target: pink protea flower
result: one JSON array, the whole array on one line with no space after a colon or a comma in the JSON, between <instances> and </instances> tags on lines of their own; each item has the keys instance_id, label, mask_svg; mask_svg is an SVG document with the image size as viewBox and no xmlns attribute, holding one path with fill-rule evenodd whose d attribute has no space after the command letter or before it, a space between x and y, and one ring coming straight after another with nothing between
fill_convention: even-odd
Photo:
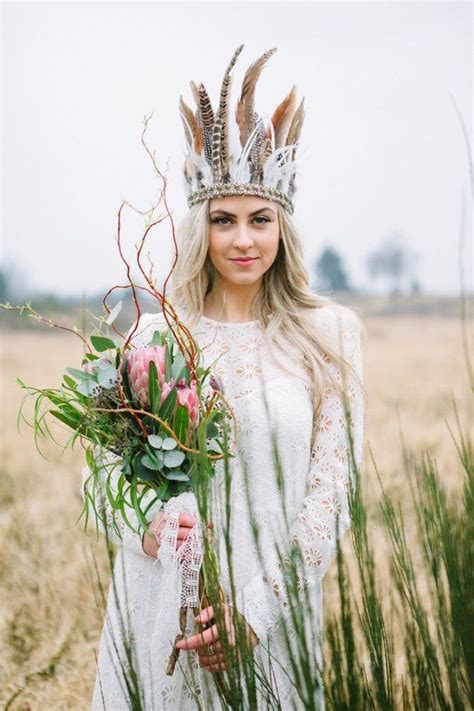
<instances>
[{"instance_id":1,"label":"pink protea flower","mask_svg":"<svg viewBox=\"0 0 474 711\"><path fill-rule=\"evenodd\" d=\"M170 391L174 388L177 390L178 404L182 405L188 410L190 431L192 431L196 426L199 420L199 402L197 394L197 385L196 380L191 380L189 388L186 384L183 377L176 386L173 380L172 380L164 384L161 395L160 404L163 404Z\"/></svg>"},{"instance_id":2,"label":"pink protea flower","mask_svg":"<svg viewBox=\"0 0 474 711\"><path fill-rule=\"evenodd\" d=\"M160 387L164 385L165 371L165 352L166 346L145 346L132 350L127 360L127 368L128 380L133 400L144 409L148 409L150 405L149 392L149 366L150 362L154 362L157 370L158 380Z\"/></svg>"}]
</instances>

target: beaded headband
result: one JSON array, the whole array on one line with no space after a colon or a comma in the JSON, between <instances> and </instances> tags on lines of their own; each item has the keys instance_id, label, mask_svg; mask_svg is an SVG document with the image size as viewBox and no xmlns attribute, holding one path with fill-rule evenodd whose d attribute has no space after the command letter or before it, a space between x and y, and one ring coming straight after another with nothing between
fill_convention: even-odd
<instances>
[{"instance_id":1,"label":"beaded headband","mask_svg":"<svg viewBox=\"0 0 474 711\"><path fill-rule=\"evenodd\" d=\"M236 107L235 122L229 123L229 103L232 78L231 71L244 45L236 49L224 75L217 112L214 113L207 91L202 83L198 86L191 80L191 88L197 108L194 114L181 95L179 108L185 131L187 153L184 165L184 175L189 207L209 198L231 195L255 195L279 202L291 215L294 211L293 198L297 168L295 157L304 117L304 97L296 109L296 89L294 85L287 97L277 106L267 126L254 109L254 102L256 83L267 61L277 49L268 50L248 68L245 74L239 99ZM239 139L234 135L238 129Z\"/></svg>"}]
</instances>

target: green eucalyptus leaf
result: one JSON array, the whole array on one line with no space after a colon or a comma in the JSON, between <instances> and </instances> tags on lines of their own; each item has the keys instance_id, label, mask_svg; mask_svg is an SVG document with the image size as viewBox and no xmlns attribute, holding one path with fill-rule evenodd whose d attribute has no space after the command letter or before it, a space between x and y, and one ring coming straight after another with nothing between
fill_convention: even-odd
<instances>
[{"instance_id":1,"label":"green eucalyptus leaf","mask_svg":"<svg viewBox=\"0 0 474 711\"><path fill-rule=\"evenodd\" d=\"M163 442L163 438L157 435L152 434L148 436L148 441L151 446L155 449L161 449Z\"/></svg>"},{"instance_id":2,"label":"green eucalyptus leaf","mask_svg":"<svg viewBox=\"0 0 474 711\"><path fill-rule=\"evenodd\" d=\"M173 468L181 465L185 458L185 453L177 450L164 452L164 464L168 467Z\"/></svg>"},{"instance_id":3,"label":"green eucalyptus leaf","mask_svg":"<svg viewBox=\"0 0 474 711\"><path fill-rule=\"evenodd\" d=\"M179 470L175 470L173 471L165 472L165 475L168 480L170 480L186 482L190 481L189 475L184 472Z\"/></svg>"},{"instance_id":4,"label":"green eucalyptus leaf","mask_svg":"<svg viewBox=\"0 0 474 711\"><path fill-rule=\"evenodd\" d=\"M147 456L156 464L156 468L161 469L164 465L164 459L163 452L159 450L155 450L147 447Z\"/></svg>"},{"instance_id":5,"label":"green eucalyptus leaf","mask_svg":"<svg viewBox=\"0 0 474 711\"><path fill-rule=\"evenodd\" d=\"M137 453L133 458L132 463L133 474L139 479L146 481L157 481L156 471L148 468L142 463L141 459L143 455L141 453Z\"/></svg>"},{"instance_id":6,"label":"green eucalyptus leaf","mask_svg":"<svg viewBox=\"0 0 474 711\"><path fill-rule=\"evenodd\" d=\"M163 464L160 465L160 464L156 458L148 455L144 455L141 459L141 462L146 468L157 471L162 469Z\"/></svg>"},{"instance_id":7,"label":"green eucalyptus leaf","mask_svg":"<svg viewBox=\"0 0 474 711\"><path fill-rule=\"evenodd\" d=\"M171 450L176 448L177 447L177 443L175 439L170 437L168 437L163 440L162 445L162 449L165 450Z\"/></svg>"}]
</instances>

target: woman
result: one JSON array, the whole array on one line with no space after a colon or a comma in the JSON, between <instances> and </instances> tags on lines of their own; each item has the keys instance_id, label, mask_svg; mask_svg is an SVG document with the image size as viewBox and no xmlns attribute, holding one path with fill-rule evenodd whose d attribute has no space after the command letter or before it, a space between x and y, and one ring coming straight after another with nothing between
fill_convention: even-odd
<instances>
[{"instance_id":1,"label":"woman","mask_svg":"<svg viewBox=\"0 0 474 711\"><path fill-rule=\"evenodd\" d=\"M231 507L232 571L236 590L235 607L243 617L247 638L264 676L271 681L272 691L260 687L255 698L244 700L240 708L325 708L319 674L316 684L298 688L292 675L291 643L299 645L292 622L280 551L287 557L291 544L298 543L303 559L298 582L302 604L307 590L315 618L310 657L321 666L322 580L335 553L337 519L341 538L350 524L348 492L354 476L349 447L357 466L361 463L364 414L361 353L362 325L356 313L310 291L299 240L292 221L296 147L303 118L302 103L296 108L294 88L276 110L267 129L252 107L255 84L272 49L247 70L236 114L242 151L229 151L228 96L229 76L241 46L225 72L218 112L214 116L204 87L191 84L198 108L195 114L180 100L188 147L185 171L190 209L179 230L179 257L174 271L171 301L222 382L225 395L236 415L238 431L238 456L231 460ZM214 623L201 636L196 626L180 644L182 665L166 677L161 661L168 657L177 610L167 610L162 568L157 562L167 513L156 506L149 511L150 530L141 537L123 525L120 540L110 526L109 536L120 544L101 642L93 709L134 709L129 697L139 694L142 709L222 708L213 675L230 668L222 643L223 630L216 623L213 608L203 610L198 621ZM221 565L221 583L230 601L230 578L222 532L225 520L221 470L215 478L216 504L212 522L214 543ZM142 316L133 344L146 344L164 321L162 313ZM183 512L175 546L182 546L197 519ZM225 627L231 641L235 634L230 603L226 603ZM276 476L272 438L275 434L284 487ZM258 548L250 524L247 482L252 503L252 516L260 531ZM124 636L132 641L136 654L132 660L126 656ZM350 439L343 403L349 403ZM137 675L129 683L131 661ZM292 526L285 530L284 513L288 516Z\"/></svg>"}]
</instances>

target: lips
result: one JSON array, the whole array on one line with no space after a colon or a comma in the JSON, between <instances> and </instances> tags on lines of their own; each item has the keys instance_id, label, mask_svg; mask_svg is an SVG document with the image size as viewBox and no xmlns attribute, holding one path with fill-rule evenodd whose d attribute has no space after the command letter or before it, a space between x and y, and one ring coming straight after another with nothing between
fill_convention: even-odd
<instances>
[{"instance_id":1,"label":"lips","mask_svg":"<svg viewBox=\"0 0 474 711\"><path fill-rule=\"evenodd\" d=\"M256 260L256 258L234 258L230 260L232 261L245 263L247 262L251 262Z\"/></svg>"}]
</instances>

